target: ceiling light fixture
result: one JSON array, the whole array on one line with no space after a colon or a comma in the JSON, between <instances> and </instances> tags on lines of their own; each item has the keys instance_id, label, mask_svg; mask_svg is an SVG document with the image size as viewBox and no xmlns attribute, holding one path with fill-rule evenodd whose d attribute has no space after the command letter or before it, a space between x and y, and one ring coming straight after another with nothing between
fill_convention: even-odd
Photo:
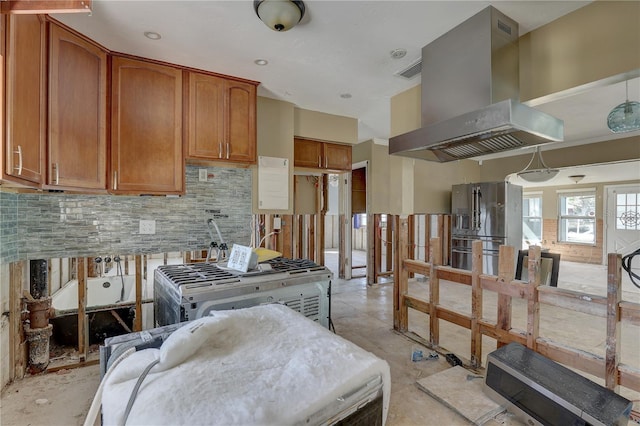
<instances>
[{"instance_id":1,"label":"ceiling light fixture","mask_svg":"<svg viewBox=\"0 0 640 426\"><path fill-rule=\"evenodd\" d=\"M159 33L151 31L146 31L145 33L144 31L144 36L152 40L157 40L161 39L161 35Z\"/></svg>"},{"instance_id":2,"label":"ceiling light fixture","mask_svg":"<svg viewBox=\"0 0 640 426\"><path fill-rule=\"evenodd\" d=\"M348 99L352 98L352 95L349 93L344 93L340 94L340 96L342 99Z\"/></svg>"},{"instance_id":3,"label":"ceiling light fixture","mask_svg":"<svg viewBox=\"0 0 640 426\"><path fill-rule=\"evenodd\" d=\"M630 102L628 98L628 79L626 82L626 102L623 103L615 107L609 114L607 120L607 127L614 133L622 133L640 130L640 103L635 101Z\"/></svg>"},{"instance_id":4,"label":"ceiling light fixture","mask_svg":"<svg viewBox=\"0 0 640 426\"><path fill-rule=\"evenodd\" d=\"M257 15L268 27L275 31L281 32L289 30L299 23L305 13L305 6L302 0L254 0L254 8Z\"/></svg>"},{"instance_id":5,"label":"ceiling light fixture","mask_svg":"<svg viewBox=\"0 0 640 426\"><path fill-rule=\"evenodd\" d=\"M257 59L253 62L257 65L260 66L264 66L268 64L268 61L264 59Z\"/></svg>"},{"instance_id":6,"label":"ceiling light fixture","mask_svg":"<svg viewBox=\"0 0 640 426\"><path fill-rule=\"evenodd\" d=\"M545 182L550 180L558 174L559 170L549 168L544 162L541 155L540 148L536 146L536 150L525 169L517 173L517 176L529 182ZM536 159L537 157L537 169L529 169Z\"/></svg>"},{"instance_id":7,"label":"ceiling light fixture","mask_svg":"<svg viewBox=\"0 0 640 426\"><path fill-rule=\"evenodd\" d=\"M407 51L403 48L399 48L392 50L390 53L390 57L393 59L400 59L406 56Z\"/></svg>"},{"instance_id":8,"label":"ceiling light fixture","mask_svg":"<svg viewBox=\"0 0 640 426\"><path fill-rule=\"evenodd\" d=\"M573 175L567 176L572 180L576 183L576 184L582 180L583 178L584 180L585 175L581 174L579 175Z\"/></svg>"}]
</instances>

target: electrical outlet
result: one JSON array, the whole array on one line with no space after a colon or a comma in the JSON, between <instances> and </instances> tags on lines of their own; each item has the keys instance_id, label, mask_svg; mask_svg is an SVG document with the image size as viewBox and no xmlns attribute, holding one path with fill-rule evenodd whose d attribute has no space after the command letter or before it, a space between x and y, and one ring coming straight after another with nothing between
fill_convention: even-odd
<instances>
[{"instance_id":1,"label":"electrical outlet","mask_svg":"<svg viewBox=\"0 0 640 426\"><path fill-rule=\"evenodd\" d=\"M276 230L280 230L281 228L281 218L279 217L275 217L273 220L273 229Z\"/></svg>"},{"instance_id":2,"label":"electrical outlet","mask_svg":"<svg viewBox=\"0 0 640 426\"><path fill-rule=\"evenodd\" d=\"M208 176L208 174L207 169L199 169L199 181L202 182L207 182Z\"/></svg>"},{"instance_id":3,"label":"electrical outlet","mask_svg":"<svg viewBox=\"0 0 640 426\"><path fill-rule=\"evenodd\" d=\"M154 220L140 220L139 227L139 233L142 234L155 234L156 232L156 221Z\"/></svg>"}]
</instances>

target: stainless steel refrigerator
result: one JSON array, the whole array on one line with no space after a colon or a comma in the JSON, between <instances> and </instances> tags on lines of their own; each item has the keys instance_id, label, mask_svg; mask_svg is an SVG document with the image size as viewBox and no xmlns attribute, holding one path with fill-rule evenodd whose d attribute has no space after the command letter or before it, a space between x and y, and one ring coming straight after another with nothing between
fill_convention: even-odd
<instances>
[{"instance_id":1,"label":"stainless steel refrigerator","mask_svg":"<svg viewBox=\"0 0 640 426\"><path fill-rule=\"evenodd\" d=\"M456 268L470 270L472 266L472 242L480 239L483 243L483 273L498 275L498 254L500 245L510 245L520 250L522 243L522 187L505 182L488 182L456 185L452 186L452 201L451 266Z\"/></svg>"}]
</instances>

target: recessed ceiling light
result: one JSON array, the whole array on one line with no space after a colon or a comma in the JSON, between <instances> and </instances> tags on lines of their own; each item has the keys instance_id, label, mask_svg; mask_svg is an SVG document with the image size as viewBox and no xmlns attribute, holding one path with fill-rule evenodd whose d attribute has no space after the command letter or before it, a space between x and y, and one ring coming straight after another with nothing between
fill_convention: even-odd
<instances>
[{"instance_id":1,"label":"recessed ceiling light","mask_svg":"<svg viewBox=\"0 0 640 426\"><path fill-rule=\"evenodd\" d=\"M264 59L257 59L253 62L257 65L260 66L264 66L268 64L268 61Z\"/></svg>"},{"instance_id":2,"label":"recessed ceiling light","mask_svg":"<svg viewBox=\"0 0 640 426\"><path fill-rule=\"evenodd\" d=\"M339 95L341 96L340 97L344 99L348 99L352 98L352 95L349 93L344 93Z\"/></svg>"},{"instance_id":3,"label":"recessed ceiling light","mask_svg":"<svg viewBox=\"0 0 640 426\"><path fill-rule=\"evenodd\" d=\"M151 31L148 31L144 32L145 37L146 37L152 40L157 40L161 39L161 35L159 33Z\"/></svg>"},{"instance_id":4,"label":"recessed ceiling light","mask_svg":"<svg viewBox=\"0 0 640 426\"><path fill-rule=\"evenodd\" d=\"M393 50L390 52L390 55L392 59L399 59L404 58L407 52L406 49L402 48L398 48Z\"/></svg>"}]
</instances>

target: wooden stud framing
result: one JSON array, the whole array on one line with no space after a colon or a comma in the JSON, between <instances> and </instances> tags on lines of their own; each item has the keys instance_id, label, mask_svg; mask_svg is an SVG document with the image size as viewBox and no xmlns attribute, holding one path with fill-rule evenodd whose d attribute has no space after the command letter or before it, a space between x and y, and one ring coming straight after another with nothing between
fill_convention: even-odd
<instances>
[{"instance_id":1,"label":"wooden stud framing","mask_svg":"<svg viewBox=\"0 0 640 426\"><path fill-rule=\"evenodd\" d=\"M393 242L394 240L394 229L395 229L392 225L393 216L389 215L386 215L386 268L386 272L394 272L394 263L395 255Z\"/></svg>"},{"instance_id":2,"label":"wooden stud framing","mask_svg":"<svg viewBox=\"0 0 640 426\"><path fill-rule=\"evenodd\" d=\"M511 281L515 273L515 266L513 261L515 248L511 246L500 246L499 251L499 257L498 280L502 283L507 283ZM497 315L498 327L502 330L508 332L511 328L512 296L500 293L498 297L498 317ZM498 348L509 342L499 341L498 342Z\"/></svg>"},{"instance_id":3,"label":"wooden stud framing","mask_svg":"<svg viewBox=\"0 0 640 426\"><path fill-rule=\"evenodd\" d=\"M87 265L84 257L79 257L76 261L78 284L78 309L77 313L78 331L78 350L81 363L87 360L88 355L89 339L89 330L88 319L86 314L87 296Z\"/></svg>"},{"instance_id":4,"label":"wooden stud framing","mask_svg":"<svg viewBox=\"0 0 640 426\"><path fill-rule=\"evenodd\" d=\"M429 287L430 290L429 295L430 306L429 321L429 342L435 347L439 347L439 321L437 313L437 309L440 302L439 293L439 279L436 270L441 258L439 254L440 252L441 244L440 239L436 237L431 239L430 246L431 251L430 258L433 259L432 266L430 270Z\"/></svg>"},{"instance_id":5,"label":"wooden stud framing","mask_svg":"<svg viewBox=\"0 0 640 426\"><path fill-rule=\"evenodd\" d=\"M471 336L471 363L474 368L478 368L481 366L482 354L482 336L479 323L483 316L483 294L479 276L483 273L482 250L482 242L477 240L472 243L472 299Z\"/></svg>"},{"instance_id":6,"label":"wooden stud framing","mask_svg":"<svg viewBox=\"0 0 640 426\"><path fill-rule=\"evenodd\" d=\"M431 262L430 254L430 250L431 228L431 221L432 215L426 213L425 218L424 239L425 243L424 258L424 262Z\"/></svg>"},{"instance_id":7,"label":"wooden stud framing","mask_svg":"<svg viewBox=\"0 0 640 426\"><path fill-rule=\"evenodd\" d=\"M23 286L25 262L23 261L10 263L10 289L9 302L10 306L9 321L10 325L9 336L11 346L10 355L10 380L23 378L25 373L27 364L27 343L24 337L23 321L21 317L23 309Z\"/></svg>"},{"instance_id":8,"label":"wooden stud framing","mask_svg":"<svg viewBox=\"0 0 640 426\"><path fill-rule=\"evenodd\" d=\"M283 257L288 258L293 258L293 248L292 244L293 234L293 215L283 215L282 218L282 251Z\"/></svg>"},{"instance_id":9,"label":"wooden stud framing","mask_svg":"<svg viewBox=\"0 0 640 426\"><path fill-rule=\"evenodd\" d=\"M613 253L608 255L607 296L607 326L606 343L605 366L605 386L610 389L614 390L618 390L618 373L617 368L620 361L621 335L621 331L620 312L618 306L622 299L621 274L621 256Z\"/></svg>"},{"instance_id":10,"label":"wooden stud framing","mask_svg":"<svg viewBox=\"0 0 640 426\"><path fill-rule=\"evenodd\" d=\"M135 255L135 289L136 293L135 304L135 315L133 327L133 330L137 332L142 330L142 266L142 259L141 255Z\"/></svg>"},{"instance_id":11,"label":"wooden stud framing","mask_svg":"<svg viewBox=\"0 0 640 426\"><path fill-rule=\"evenodd\" d=\"M540 285L541 277L540 271L541 261L540 246L533 246L529 248L528 265L528 271L530 296L527 300L527 347L535 351L537 339L539 334L540 307L537 290Z\"/></svg>"},{"instance_id":12,"label":"wooden stud framing","mask_svg":"<svg viewBox=\"0 0 640 426\"><path fill-rule=\"evenodd\" d=\"M379 215L367 213L367 219L367 258L366 267L367 285L371 286L377 282L378 275L380 267L380 257L381 253L379 241L376 238L379 232L380 226Z\"/></svg>"},{"instance_id":13,"label":"wooden stud framing","mask_svg":"<svg viewBox=\"0 0 640 426\"><path fill-rule=\"evenodd\" d=\"M473 268L471 272L409 259L399 251L395 266L399 272L394 278L394 328L410 338L437 350L439 329L434 322L441 319L471 330L471 366L481 368L481 340L483 336L492 338L503 344L515 342L525 345L555 361L597 377L603 378L607 387L615 391L621 386L640 392L640 368L620 363L621 329L622 321L640 326L640 304L621 300L621 255L609 254L607 297L592 295L579 292L540 285L540 247L531 247L528 268L530 282L512 279L515 249L504 246L500 248L499 276L486 275L482 273L482 242L473 242ZM570 347L539 336L540 308L541 303L591 315L607 318L606 356L604 357L579 349ZM444 276L452 282L472 285L471 316L440 305L438 281ZM430 276L431 295L429 301L410 296L406 293L409 271ZM408 331L408 308L429 314L430 318L429 341ZM511 301L513 297L525 299L527 303L527 318L526 331L511 328ZM482 294L484 290L498 293L498 323L483 319L483 309ZM407 233L407 227L399 226L396 219L396 236L394 246L397 250L405 240L402 235ZM431 239L430 259L440 259L440 245L438 239Z\"/></svg>"}]
</instances>

